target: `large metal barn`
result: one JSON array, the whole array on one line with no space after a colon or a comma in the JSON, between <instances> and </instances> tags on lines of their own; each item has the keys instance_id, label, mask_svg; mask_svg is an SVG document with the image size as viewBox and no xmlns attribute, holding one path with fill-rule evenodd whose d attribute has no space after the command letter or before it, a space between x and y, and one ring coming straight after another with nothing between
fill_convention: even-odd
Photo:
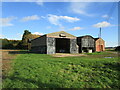
<instances>
[{"instance_id":1,"label":"large metal barn","mask_svg":"<svg viewBox=\"0 0 120 90\"><path fill-rule=\"evenodd\" d=\"M77 38L74 36L70 34L63 31L59 31L61 32L50 33L37 38L32 40L31 43L31 50L29 51L34 52L35 52L47 54L63 53L78 53L78 51Z\"/></svg>"}]
</instances>

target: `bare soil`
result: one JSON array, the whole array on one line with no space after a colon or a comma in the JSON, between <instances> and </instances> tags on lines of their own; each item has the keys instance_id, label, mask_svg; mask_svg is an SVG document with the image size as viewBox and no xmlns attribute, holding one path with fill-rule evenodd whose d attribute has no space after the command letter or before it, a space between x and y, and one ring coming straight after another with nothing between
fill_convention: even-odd
<instances>
[{"instance_id":1,"label":"bare soil","mask_svg":"<svg viewBox=\"0 0 120 90\"><path fill-rule=\"evenodd\" d=\"M86 56L90 58L98 58L111 57L118 57L120 54L120 53L109 51L105 51L109 53L110 54L105 54L91 55L87 55L86 53L84 54L85 53L76 54L62 53L60 53L52 54L53 57L65 57L78 56Z\"/></svg>"},{"instance_id":2,"label":"bare soil","mask_svg":"<svg viewBox=\"0 0 120 90\"><path fill-rule=\"evenodd\" d=\"M74 54L62 53L55 53L57 54L53 54L52 56L57 57L63 57L76 56L88 56L84 54Z\"/></svg>"},{"instance_id":3,"label":"bare soil","mask_svg":"<svg viewBox=\"0 0 120 90\"><path fill-rule=\"evenodd\" d=\"M0 62L2 70L2 75L4 76L8 71L9 73L10 68L11 70L11 66L12 60L18 55L16 54L11 54L8 52L13 51L19 51L17 50L0 50L0 56L1 54L0 58Z\"/></svg>"}]
</instances>

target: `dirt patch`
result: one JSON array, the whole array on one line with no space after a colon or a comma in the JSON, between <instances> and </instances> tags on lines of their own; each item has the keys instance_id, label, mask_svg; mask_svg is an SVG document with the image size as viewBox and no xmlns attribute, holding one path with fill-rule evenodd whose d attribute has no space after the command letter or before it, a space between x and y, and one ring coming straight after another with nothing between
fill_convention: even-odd
<instances>
[{"instance_id":1,"label":"dirt patch","mask_svg":"<svg viewBox=\"0 0 120 90\"><path fill-rule=\"evenodd\" d=\"M120 53L116 51L105 51L112 54L115 54L120 55Z\"/></svg>"},{"instance_id":2,"label":"dirt patch","mask_svg":"<svg viewBox=\"0 0 120 90\"><path fill-rule=\"evenodd\" d=\"M2 60L10 60L15 58L16 54L9 54L9 51L2 51Z\"/></svg>"},{"instance_id":3,"label":"dirt patch","mask_svg":"<svg viewBox=\"0 0 120 90\"><path fill-rule=\"evenodd\" d=\"M20 50L16 50L4 49L0 49L0 51L22 51Z\"/></svg>"},{"instance_id":4,"label":"dirt patch","mask_svg":"<svg viewBox=\"0 0 120 90\"><path fill-rule=\"evenodd\" d=\"M61 53L57 53L52 55L54 57L63 57L76 56L88 56L84 54L73 54Z\"/></svg>"},{"instance_id":5,"label":"dirt patch","mask_svg":"<svg viewBox=\"0 0 120 90\"><path fill-rule=\"evenodd\" d=\"M62 53L60 53L52 54L53 57L63 57L76 56L86 56L90 58L98 58L111 57L118 57L118 53L116 52L108 52L108 54L102 54L98 55L100 54L92 55L87 55L86 53L84 54L85 53L76 54Z\"/></svg>"},{"instance_id":6,"label":"dirt patch","mask_svg":"<svg viewBox=\"0 0 120 90\"><path fill-rule=\"evenodd\" d=\"M13 59L18 55L16 54L11 54L8 52L13 51L15 50L0 50L1 55L1 59L0 57L1 60L0 63L2 67L1 66L2 70L2 75L5 76L7 72L9 72L11 68L11 64ZM15 51L17 51L16 49Z\"/></svg>"},{"instance_id":7,"label":"dirt patch","mask_svg":"<svg viewBox=\"0 0 120 90\"><path fill-rule=\"evenodd\" d=\"M114 57L118 57L119 55L117 52L105 51L106 52L109 54L102 54L98 55L100 54L96 55L88 55L89 58L102 58L109 57L113 58Z\"/></svg>"}]
</instances>

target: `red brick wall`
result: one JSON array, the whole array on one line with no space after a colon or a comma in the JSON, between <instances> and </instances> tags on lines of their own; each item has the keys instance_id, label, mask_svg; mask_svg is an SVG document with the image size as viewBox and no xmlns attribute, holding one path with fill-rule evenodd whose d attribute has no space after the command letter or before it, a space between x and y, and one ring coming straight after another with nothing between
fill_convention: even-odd
<instances>
[{"instance_id":1,"label":"red brick wall","mask_svg":"<svg viewBox=\"0 0 120 90\"><path fill-rule=\"evenodd\" d=\"M105 44L104 40L100 38L101 39L98 39L95 41L96 45L96 51L99 51L97 52L101 51L105 51Z\"/></svg>"}]
</instances>

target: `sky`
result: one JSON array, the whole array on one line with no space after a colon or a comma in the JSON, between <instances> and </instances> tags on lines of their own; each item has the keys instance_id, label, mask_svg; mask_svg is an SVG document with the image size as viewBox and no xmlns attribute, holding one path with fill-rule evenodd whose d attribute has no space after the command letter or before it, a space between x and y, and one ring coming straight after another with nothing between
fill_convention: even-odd
<instances>
[{"instance_id":1,"label":"sky","mask_svg":"<svg viewBox=\"0 0 120 90\"><path fill-rule=\"evenodd\" d=\"M2 32L0 36L0 37L5 38L19 40L21 40L22 35L24 31L24 30L28 30L34 34L44 35L44 34L61 31L64 31L71 34L75 36L79 36L90 35L96 38L99 36L99 30L101 26L102 32L101 36L105 41L106 48L107 47L114 47L118 45L118 3L116 2L2 2L2 17L0 17L0 21L2 21L2 23L0 23L0 27L2 27Z\"/></svg>"}]
</instances>

